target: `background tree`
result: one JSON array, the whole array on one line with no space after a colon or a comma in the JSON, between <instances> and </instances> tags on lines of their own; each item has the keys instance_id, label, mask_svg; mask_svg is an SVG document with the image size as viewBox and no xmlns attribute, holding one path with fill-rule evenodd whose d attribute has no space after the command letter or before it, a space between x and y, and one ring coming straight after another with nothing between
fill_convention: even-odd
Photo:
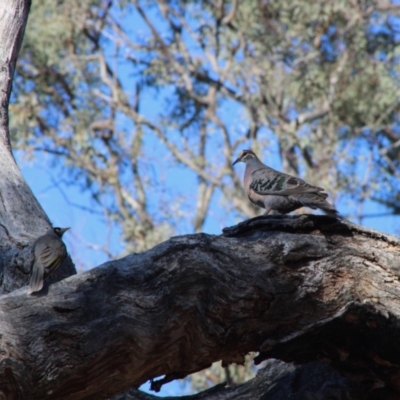
<instances>
[{"instance_id":1,"label":"background tree","mask_svg":"<svg viewBox=\"0 0 400 400\"><path fill-rule=\"evenodd\" d=\"M121 253L146 249L176 233L201 231L210 213L227 215L232 211L241 216L254 216L257 212L246 199L240 180L229 164L241 148L252 147L275 166L324 186L333 196L341 209L361 220L364 215L363 205L368 199L384 204L392 215L399 214L399 154L400 136L398 132L398 6L382 1L337 2L285 1L224 1L128 2L80 0L56 3L49 0L35 5L32 10L14 85L11 126L14 146L34 155L46 152L63 173L62 178L68 183L89 191L97 207L111 224L121 231Z\"/></svg>"},{"instance_id":2,"label":"background tree","mask_svg":"<svg viewBox=\"0 0 400 400\"><path fill-rule=\"evenodd\" d=\"M124 243L136 249L148 248L179 229L201 231L211 206L232 210L246 216L255 216L255 211L243 194L241 182L229 164L240 149L252 146L275 165L280 166L274 155L279 150L283 168L324 186L349 214L363 216L363 201L372 199L386 205L389 213L398 214L398 150L400 138L397 133L398 83L397 6L381 1L337 2L272 1L226 2L161 2L157 5L143 1L122 2L85 0L65 2L43 1L32 10L15 80L12 128L14 144L25 151L51 153L53 162L63 166L64 179L90 191L105 216L121 227ZM177 179L185 181L185 187L173 184Z\"/></svg>"}]
</instances>

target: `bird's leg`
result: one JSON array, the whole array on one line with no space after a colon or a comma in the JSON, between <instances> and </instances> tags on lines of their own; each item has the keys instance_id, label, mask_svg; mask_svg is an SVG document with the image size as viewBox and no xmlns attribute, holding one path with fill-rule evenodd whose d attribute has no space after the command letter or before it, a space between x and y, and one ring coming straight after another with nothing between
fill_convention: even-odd
<instances>
[{"instance_id":1,"label":"bird's leg","mask_svg":"<svg viewBox=\"0 0 400 400\"><path fill-rule=\"evenodd\" d=\"M271 207L267 208L263 215L264 216L268 215L272 209L270 208Z\"/></svg>"}]
</instances>

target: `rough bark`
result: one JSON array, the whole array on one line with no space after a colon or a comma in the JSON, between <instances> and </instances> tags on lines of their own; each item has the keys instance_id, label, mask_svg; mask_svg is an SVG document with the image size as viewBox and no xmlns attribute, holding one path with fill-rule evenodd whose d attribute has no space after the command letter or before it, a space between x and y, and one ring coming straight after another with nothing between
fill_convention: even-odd
<instances>
[{"instance_id":1,"label":"rough bark","mask_svg":"<svg viewBox=\"0 0 400 400\"><path fill-rule=\"evenodd\" d=\"M145 253L131 255L118 261L107 263L84 274L74 276L51 286L47 295L29 297L24 288L0 298L0 332L1 340L0 388L8 387L7 398L54 399L95 399L105 398L163 375L161 379L152 381L156 390L164 383L207 367L213 362L222 359L224 363L241 362L248 351L260 351L258 359L273 358L300 363L323 360L344 377L358 382L360 388L371 393L377 388L400 394L399 369L400 349L398 345L400 306L399 262L400 250L399 239L327 217L302 215L295 217L267 217L257 218L225 231L225 237L200 234L175 237Z\"/></svg>"},{"instance_id":2,"label":"rough bark","mask_svg":"<svg viewBox=\"0 0 400 400\"><path fill-rule=\"evenodd\" d=\"M35 239L43 234L50 227L50 221L23 178L16 164L12 154L9 134L8 119L8 107L17 57L21 44L28 16L31 1L25 0L2 0L0 4L0 172L0 293L7 293L28 283L32 258L31 246ZM51 281L59 280L74 273L75 269L70 259L51 279Z\"/></svg>"}]
</instances>

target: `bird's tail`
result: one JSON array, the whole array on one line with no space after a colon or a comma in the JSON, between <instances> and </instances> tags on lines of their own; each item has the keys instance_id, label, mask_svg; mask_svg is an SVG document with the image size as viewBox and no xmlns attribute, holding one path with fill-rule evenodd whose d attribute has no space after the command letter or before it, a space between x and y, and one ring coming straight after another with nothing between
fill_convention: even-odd
<instances>
[{"instance_id":1,"label":"bird's tail","mask_svg":"<svg viewBox=\"0 0 400 400\"><path fill-rule=\"evenodd\" d=\"M339 213L331 204L326 201L323 204L316 206L320 209L327 215L338 218L340 218L340 214Z\"/></svg>"},{"instance_id":2,"label":"bird's tail","mask_svg":"<svg viewBox=\"0 0 400 400\"><path fill-rule=\"evenodd\" d=\"M41 290L43 286L44 274L44 268L41 264L40 262L36 261L33 266L32 269L30 281L29 285L28 294Z\"/></svg>"},{"instance_id":3,"label":"bird's tail","mask_svg":"<svg viewBox=\"0 0 400 400\"><path fill-rule=\"evenodd\" d=\"M305 193L297 197L297 200L301 202L305 206L314 209L320 209L326 214L333 217L340 218L339 214L335 207L325 200L329 196L325 193Z\"/></svg>"}]
</instances>

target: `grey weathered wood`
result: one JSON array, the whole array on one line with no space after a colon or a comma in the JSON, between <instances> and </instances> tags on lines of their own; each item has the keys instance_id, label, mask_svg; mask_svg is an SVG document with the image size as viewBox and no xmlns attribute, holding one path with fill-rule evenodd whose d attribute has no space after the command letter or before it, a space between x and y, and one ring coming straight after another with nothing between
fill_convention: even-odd
<instances>
[{"instance_id":1,"label":"grey weathered wood","mask_svg":"<svg viewBox=\"0 0 400 400\"><path fill-rule=\"evenodd\" d=\"M247 351L260 351L259 361L265 357L276 357L286 361L307 362L320 359L329 360L336 370L345 376L355 376L368 389L379 384L393 391L399 370L395 360L400 359L398 318L400 314L400 284L398 280L400 241L396 238L322 216L258 218L224 232L235 237L225 237L200 234L175 237L144 253L132 255L53 285L46 296L27 296L25 287L0 298L0 336L9 339L1 341L0 388L11 384L13 376L20 387L7 398L56 399L77 399L104 398L163 375L167 377L153 383L155 389L163 383L209 366L214 361L222 359L225 363L240 362Z\"/></svg>"},{"instance_id":2,"label":"grey weathered wood","mask_svg":"<svg viewBox=\"0 0 400 400\"><path fill-rule=\"evenodd\" d=\"M21 44L28 16L30 2L22 0L5 0L0 3L0 111L0 189L1 193L0 200L0 241L2 247L16 246L22 248L29 240L32 232L39 231L49 226L49 220L26 184L16 164L11 151L8 122L8 106L17 57Z\"/></svg>"},{"instance_id":3,"label":"grey weathered wood","mask_svg":"<svg viewBox=\"0 0 400 400\"><path fill-rule=\"evenodd\" d=\"M0 293L7 293L26 284L29 279L30 268L32 261L31 246L36 238L45 233L50 226L50 222L42 208L35 198L17 166L11 151L8 122L8 106L17 57L21 44L28 16L30 1L26 0L1 0L0 5L0 283ZM50 280L58 280L76 272L70 260Z\"/></svg>"}]
</instances>

